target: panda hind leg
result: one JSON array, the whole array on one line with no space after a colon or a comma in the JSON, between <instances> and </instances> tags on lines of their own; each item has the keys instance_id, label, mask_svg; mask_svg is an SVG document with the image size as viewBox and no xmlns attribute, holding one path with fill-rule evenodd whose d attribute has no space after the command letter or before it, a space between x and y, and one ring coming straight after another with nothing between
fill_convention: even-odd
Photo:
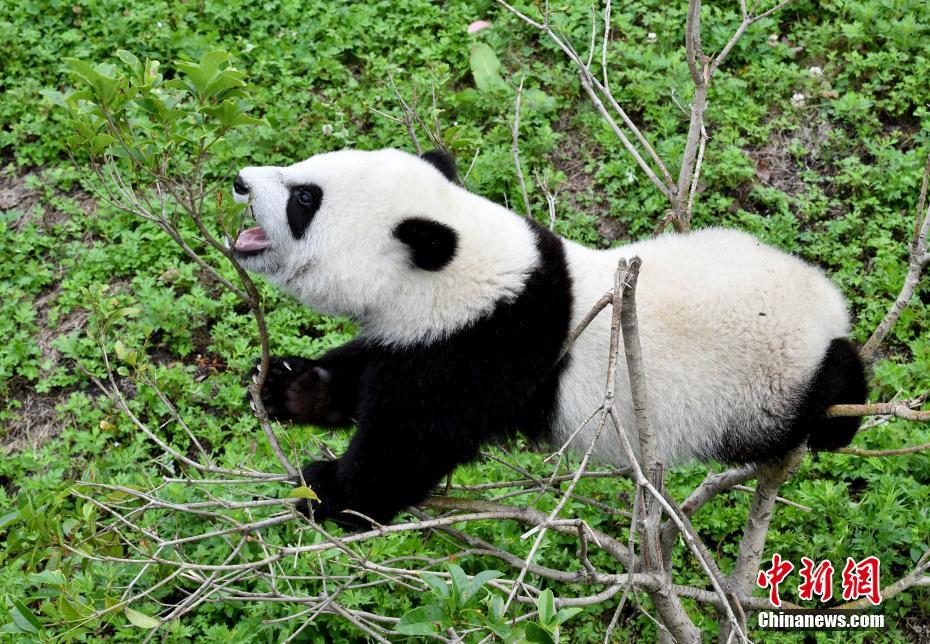
<instances>
[{"instance_id":1,"label":"panda hind leg","mask_svg":"<svg viewBox=\"0 0 930 644\"><path fill-rule=\"evenodd\" d=\"M837 404L860 404L865 402L867 394L867 381L865 367L854 345L844 337L832 340L825 355L799 408L796 422L795 435L807 438L809 448L815 450L834 450L848 445L858 431L861 419L857 417L824 418L824 412L829 406Z\"/></svg>"}]
</instances>

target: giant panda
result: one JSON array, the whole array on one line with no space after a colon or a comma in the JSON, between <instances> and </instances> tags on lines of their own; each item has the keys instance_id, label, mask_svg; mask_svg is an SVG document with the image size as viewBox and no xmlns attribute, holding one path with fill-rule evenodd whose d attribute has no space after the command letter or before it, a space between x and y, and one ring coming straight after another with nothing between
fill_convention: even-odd
<instances>
[{"instance_id":1,"label":"giant panda","mask_svg":"<svg viewBox=\"0 0 930 644\"><path fill-rule=\"evenodd\" d=\"M619 258L643 259L636 296L650 414L657 433L659 457L668 468L694 460L736 464L773 461L804 442L816 450L847 446L858 428L858 418L822 418L829 404L864 402L867 388L863 365L847 336L850 330L845 299L821 270L739 231L717 228L663 236L607 250L592 250L562 237L458 185L453 158L439 150L419 156L387 148L379 151L346 150L317 155L288 167L245 167L234 179L235 200L248 204L257 225L242 231L234 242L235 256L245 269L262 275L316 311L353 318L361 328L357 338L318 357L273 357L261 397L272 419L333 427L357 425L348 448L338 459L310 462L301 475L321 499L312 506L314 517L358 527L357 515L341 513L348 508L382 524L421 499L458 465L475 460L484 444L523 433L529 440L561 445L602 402L607 375L610 313L600 315L562 357L569 333L611 285ZM615 399L624 432L636 431L626 368L617 371ZM602 432L592 454L600 461L621 466L626 462L617 434ZM596 428L590 422L574 437L573 449L586 451Z\"/></svg>"}]
</instances>

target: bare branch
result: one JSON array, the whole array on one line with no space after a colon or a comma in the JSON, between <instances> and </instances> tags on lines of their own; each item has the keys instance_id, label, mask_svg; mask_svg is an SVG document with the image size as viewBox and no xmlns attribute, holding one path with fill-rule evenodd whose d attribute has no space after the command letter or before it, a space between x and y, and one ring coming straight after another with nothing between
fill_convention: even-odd
<instances>
[{"instance_id":1,"label":"bare branch","mask_svg":"<svg viewBox=\"0 0 930 644\"><path fill-rule=\"evenodd\" d=\"M519 154L519 130L521 102L523 86L525 79L525 72L521 77L519 84L516 90L514 113L514 117L511 123L512 141L512 153L519 186L524 205L524 213L526 217L531 217L531 211Z\"/></svg>"},{"instance_id":2,"label":"bare branch","mask_svg":"<svg viewBox=\"0 0 930 644\"><path fill-rule=\"evenodd\" d=\"M755 23L764 19L770 16L780 10L788 4L794 0L782 0L780 2L770 9L756 16L753 16L751 22Z\"/></svg>"},{"instance_id":3,"label":"bare branch","mask_svg":"<svg viewBox=\"0 0 930 644\"><path fill-rule=\"evenodd\" d=\"M870 450L853 447L840 448L837 452L866 457L879 457L894 456L910 454L921 452L930 449L930 443L924 443L924 444L902 448L882 450Z\"/></svg>"},{"instance_id":4,"label":"bare branch","mask_svg":"<svg viewBox=\"0 0 930 644\"><path fill-rule=\"evenodd\" d=\"M620 141L654 185L667 197L671 198L672 192L670 188L663 183L643 159L639 152L632 144L622 130L607 111L605 106L592 87L592 82L597 82L583 72L579 76L582 86L588 94L597 109L610 126Z\"/></svg>"},{"instance_id":5,"label":"bare branch","mask_svg":"<svg viewBox=\"0 0 930 644\"><path fill-rule=\"evenodd\" d=\"M549 217L549 230L554 232L556 221L556 195L550 189L548 168L542 177L534 169L534 176L547 201Z\"/></svg>"},{"instance_id":6,"label":"bare branch","mask_svg":"<svg viewBox=\"0 0 930 644\"><path fill-rule=\"evenodd\" d=\"M418 155L422 153L422 149L416 133L416 124L417 120L416 107L417 102L416 85L413 86L413 93L411 103L408 104L397 87L392 73L388 73L388 78L391 86L396 98L400 104L403 115L403 121L406 127L408 135Z\"/></svg>"},{"instance_id":7,"label":"bare branch","mask_svg":"<svg viewBox=\"0 0 930 644\"><path fill-rule=\"evenodd\" d=\"M570 334L560 354L560 360L567 353L571 346L603 309L610 305L613 299L613 290L606 293L598 300Z\"/></svg>"},{"instance_id":8,"label":"bare branch","mask_svg":"<svg viewBox=\"0 0 930 644\"><path fill-rule=\"evenodd\" d=\"M803 445L787 456L781 464L760 466L758 472L758 482L740 544L738 556L728 583L727 594L735 596L740 602L750 594L755 576L758 570L779 487L794 473L803 458L805 452ZM721 620L718 641L726 641L729 636L732 624ZM745 619L741 625L745 628Z\"/></svg>"},{"instance_id":9,"label":"bare branch","mask_svg":"<svg viewBox=\"0 0 930 644\"><path fill-rule=\"evenodd\" d=\"M924 411L911 409L905 402L892 402L890 403L850 404L835 405L828 407L825 413L825 418L883 415L892 416L908 420L922 422L930 421L930 410Z\"/></svg>"},{"instance_id":10,"label":"bare branch","mask_svg":"<svg viewBox=\"0 0 930 644\"><path fill-rule=\"evenodd\" d=\"M928 153L918 200L913 236L910 247L908 271L900 292L883 319L860 351L864 360L870 363L876 351L911 300L919 283L924 266L930 261L930 254L927 247L927 238L930 227L930 208L925 209L930 178L930 153Z\"/></svg>"}]
</instances>

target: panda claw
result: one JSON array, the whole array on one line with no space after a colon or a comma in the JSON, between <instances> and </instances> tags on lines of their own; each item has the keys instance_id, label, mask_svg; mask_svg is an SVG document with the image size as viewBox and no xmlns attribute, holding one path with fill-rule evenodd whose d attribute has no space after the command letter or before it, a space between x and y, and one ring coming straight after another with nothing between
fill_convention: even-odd
<instances>
[{"instance_id":1,"label":"panda claw","mask_svg":"<svg viewBox=\"0 0 930 644\"><path fill-rule=\"evenodd\" d=\"M292 367L290 365L286 360L282 360L282 363L285 368L289 371L293 371Z\"/></svg>"},{"instance_id":2,"label":"panda claw","mask_svg":"<svg viewBox=\"0 0 930 644\"><path fill-rule=\"evenodd\" d=\"M321 367L317 366L312 369L317 376L320 383L325 384L329 384L332 380L332 374L327 370Z\"/></svg>"}]
</instances>

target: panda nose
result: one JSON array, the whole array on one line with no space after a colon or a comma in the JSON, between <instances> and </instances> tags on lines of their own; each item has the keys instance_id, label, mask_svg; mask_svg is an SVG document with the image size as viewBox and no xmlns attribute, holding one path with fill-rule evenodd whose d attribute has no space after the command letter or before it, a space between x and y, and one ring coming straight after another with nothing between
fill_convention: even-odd
<instances>
[{"instance_id":1,"label":"panda nose","mask_svg":"<svg viewBox=\"0 0 930 644\"><path fill-rule=\"evenodd\" d=\"M233 186L235 194L243 195L247 195L249 191L248 187L243 180L241 175L237 174L233 182Z\"/></svg>"}]
</instances>

